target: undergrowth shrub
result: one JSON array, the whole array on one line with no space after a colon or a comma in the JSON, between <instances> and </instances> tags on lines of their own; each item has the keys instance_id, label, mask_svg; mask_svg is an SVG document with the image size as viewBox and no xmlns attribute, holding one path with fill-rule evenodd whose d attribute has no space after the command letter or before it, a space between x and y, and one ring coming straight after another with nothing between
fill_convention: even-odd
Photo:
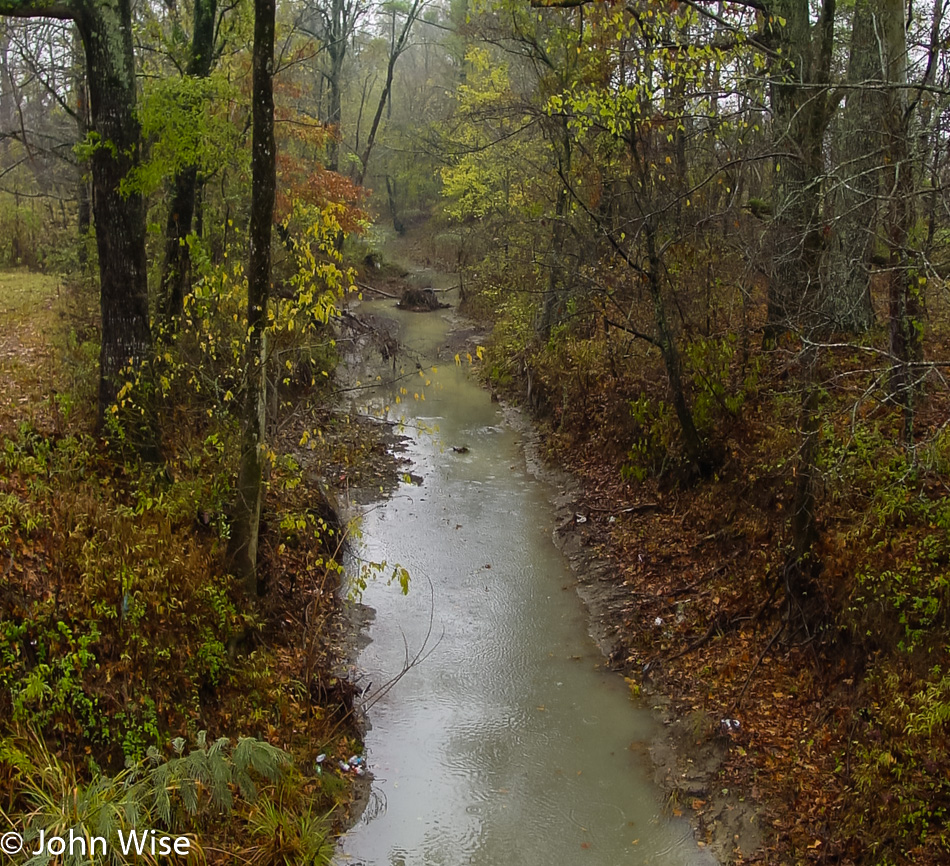
<instances>
[{"instance_id":1,"label":"undergrowth shrub","mask_svg":"<svg viewBox=\"0 0 950 866\"><path fill-rule=\"evenodd\" d=\"M129 373L105 424L106 446L92 437L73 434L54 436L26 426L0 441L0 539L17 573L9 591L0 594L0 703L18 723L30 722L74 753L89 748L97 761L114 766L139 758L169 734L193 732L215 718L221 696L239 691L241 670L235 663L239 645L264 625L230 584L223 556L229 533L228 509L237 463L238 413L243 387L246 285L240 265L217 265L192 238L198 280L178 329L162 332L153 364ZM335 256L333 219L315 223L304 207L292 212L299 238L286 278L292 292L273 309L270 332L272 392L295 398L294 388L304 387L310 400L328 380L335 356L327 324L336 300L353 279ZM279 528L264 554L276 561L294 547L294 573L339 576L340 530L320 511L307 508L299 463L268 451L270 525ZM268 730L285 722L289 711L276 676L269 679L256 721ZM162 421L164 467L148 466L137 457L152 418ZM79 334L70 328L66 341L71 350L82 355L96 333ZM58 394L62 427L70 423L71 391ZM239 732L257 710L244 715L230 708L225 711ZM298 695L296 713L310 703Z\"/></svg>"},{"instance_id":2,"label":"undergrowth shrub","mask_svg":"<svg viewBox=\"0 0 950 866\"><path fill-rule=\"evenodd\" d=\"M900 672L892 665L883 665L871 673L866 682L868 693L867 709L861 713L861 732L853 758L853 785L862 805L850 815L845 830L863 836L876 856L894 857L912 855L915 848L925 845L950 854L950 836L947 832L947 821L950 816L950 780L943 770L950 741L950 676L944 666L936 665L923 677Z\"/></svg>"},{"instance_id":3,"label":"undergrowth shrub","mask_svg":"<svg viewBox=\"0 0 950 866\"><path fill-rule=\"evenodd\" d=\"M840 757L839 768L850 768L845 780L856 794L843 815L843 833L859 840L878 862L895 862L924 850L950 853L950 837L946 834L950 788L945 766L950 737L950 595L950 502L942 478L947 462L947 439L940 434L912 451L903 448L894 419L880 412L863 416L852 410L848 424L828 425L822 432L819 465L822 474L824 503L826 541L823 556L823 582L835 591L837 623L845 646L852 649L861 681L861 700L855 704L847 754Z\"/></svg>"},{"instance_id":4,"label":"undergrowth shrub","mask_svg":"<svg viewBox=\"0 0 950 866\"><path fill-rule=\"evenodd\" d=\"M660 474L670 458L674 446L676 431L676 420L673 411L665 402L653 400L646 396L642 396L630 401L630 413L633 425L631 432L631 443L627 458L620 469L622 479L641 482L651 475Z\"/></svg>"},{"instance_id":5,"label":"undergrowth shrub","mask_svg":"<svg viewBox=\"0 0 950 866\"><path fill-rule=\"evenodd\" d=\"M738 346L739 336L731 332L725 338L701 338L686 343L684 350L686 372L693 386L693 401L692 410L697 428L702 432L711 432L720 418L725 415L734 416L738 414L747 397L755 390L758 382L758 360L746 370L739 369Z\"/></svg>"},{"instance_id":6,"label":"undergrowth shrub","mask_svg":"<svg viewBox=\"0 0 950 866\"><path fill-rule=\"evenodd\" d=\"M210 740L202 730L190 750L182 737L173 741L171 756L164 756L152 746L146 755L111 777L94 767L88 779L81 778L70 764L63 762L39 735L23 733L0 740L0 776L6 792L0 813L22 837L28 850L33 850L42 830L48 837L76 837L85 840L88 852L93 837L105 838L111 863L156 862L147 845L143 855L121 849L119 834L144 833L153 830L187 835L198 857L207 860L207 849L225 845L241 860L268 866L293 863L328 864L333 850L327 815L317 813L312 792L302 785L302 777L294 771L289 754L261 740L249 738ZM68 849L59 862L72 866L91 862L78 845L75 851ZM42 855L29 861L37 866L53 859Z\"/></svg>"},{"instance_id":7,"label":"undergrowth shrub","mask_svg":"<svg viewBox=\"0 0 950 866\"><path fill-rule=\"evenodd\" d=\"M8 267L25 266L35 270L65 267L73 264L73 244L75 229L65 225L61 214L55 214L49 206L38 205L32 196L23 196L2 192L0 196L0 259L0 265Z\"/></svg>"},{"instance_id":8,"label":"undergrowth shrub","mask_svg":"<svg viewBox=\"0 0 950 866\"><path fill-rule=\"evenodd\" d=\"M200 696L221 684L231 667L226 648L253 623L248 614L239 612L224 574L216 569L218 539L196 531L196 515L203 509L220 510L226 487L219 473L198 466L195 475L178 484L168 482L159 472L129 475L102 458L96 441L75 436L52 440L23 429L17 439L6 439L0 452L6 537L18 577L18 593L7 592L0 627L0 682L16 721L32 721L46 731L135 759L157 740L160 729L191 713Z\"/></svg>"}]
</instances>

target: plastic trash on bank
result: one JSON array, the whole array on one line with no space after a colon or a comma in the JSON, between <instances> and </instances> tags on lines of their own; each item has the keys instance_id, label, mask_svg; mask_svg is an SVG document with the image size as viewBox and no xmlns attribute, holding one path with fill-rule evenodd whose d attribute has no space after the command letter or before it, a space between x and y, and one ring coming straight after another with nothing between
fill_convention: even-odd
<instances>
[{"instance_id":1,"label":"plastic trash on bank","mask_svg":"<svg viewBox=\"0 0 950 866\"><path fill-rule=\"evenodd\" d=\"M358 776L363 776L366 772L364 756L353 755L346 761L339 761L338 766L342 773L353 773Z\"/></svg>"}]
</instances>

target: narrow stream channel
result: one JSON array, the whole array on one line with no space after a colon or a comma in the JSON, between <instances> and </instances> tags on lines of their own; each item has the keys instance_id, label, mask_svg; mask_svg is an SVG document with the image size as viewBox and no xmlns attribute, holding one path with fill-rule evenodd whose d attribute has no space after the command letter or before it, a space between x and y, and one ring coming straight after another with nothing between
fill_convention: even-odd
<instances>
[{"instance_id":1,"label":"narrow stream channel","mask_svg":"<svg viewBox=\"0 0 950 866\"><path fill-rule=\"evenodd\" d=\"M377 611L359 667L372 692L401 672L405 659L424 647L425 658L368 711L367 763L375 778L371 805L342 841L337 863L370 866L550 866L642 864L711 864L712 856L698 848L685 821L665 818L646 752L656 727L650 712L634 703L622 678L605 671L601 654L588 634L586 616L567 563L552 542L554 490L528 472L520 434L505 422L502 412L444 347L451 324L449 316L398 312L391 301L364 302L360 310L398 321L407 379L388 384L361 400L364 410L405 419L411 471L424 479L421 484L402 484L392 497L369 508L363 523L360 557L406 566L412 577L408 597L381 581L369 585L362 600ZM418 377L416 363L438 372Z\"/></svg>"}]
</instances>

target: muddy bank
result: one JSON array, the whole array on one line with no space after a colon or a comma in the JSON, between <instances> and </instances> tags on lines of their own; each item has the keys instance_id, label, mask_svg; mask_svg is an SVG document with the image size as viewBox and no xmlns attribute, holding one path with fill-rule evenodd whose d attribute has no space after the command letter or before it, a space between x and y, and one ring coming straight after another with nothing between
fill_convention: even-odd
<instances>
[{"instance_id":1,"label":"muddy bank","mask_svg":"<svg viewBox=\"0 0 950 866\"><path fill-rule=\"evenodd\" d=\"M751 855L763 842L756 807L737 792L724 787L720 771L728 750L735 747L727 724L711 731L705 714L692 708L665 692L652 670L630 671L626 678L659 716L664 728L649 746L656 782L668 796L672 813L690 815L698 841L711 849L719 861L727 864L738 857ZM621 587L616 566L591 550L584 524L577 524L579 497L566 493L561 496L558 508L559 526L554 534L555 542L567 558L578 580L577 591L591 615L591 634L599 644L609 664L621 673L622 648L618 638L624 609L629 603L629 594Z\"/></svg>"}]
</instances>

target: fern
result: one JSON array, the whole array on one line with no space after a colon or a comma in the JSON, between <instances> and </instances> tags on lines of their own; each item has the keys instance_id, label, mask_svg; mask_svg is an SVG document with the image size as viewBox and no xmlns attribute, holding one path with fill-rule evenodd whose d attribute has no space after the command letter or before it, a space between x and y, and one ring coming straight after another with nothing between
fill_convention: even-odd
<instances>
[{"instance_id":1,"label":"fern","mask_svg":"<svg viewBox=\"0 0 950 866\"><path fill-rule=\"evenodd\" d=\"M274 783L291 763L288 753L254 738L241 738L234 748L226 736L208 743L206 732L199 733L195 748L185 754L185 740L173 741L174 757L166 760L153 747L146 758L112 777L97 772L88 783L78 780L74 768L61 762L38 735L0 740L0 764L6 777L15 779L21 817L9 823L22 833L27 846L38 838L42 829L48 837L69 835L70 830L87 840L97 835L109 840L109 860L121 866L136 859L133 853L124 856L116 842L120 830L160 826L172 831L182 828L181 815L194 816L206 808L228 815L234 807L234 789L242 800L253 804L258 796L255 776ZM302 821L296 832L302 838L316 839L318 826L307 816L293 816L279 820ZM63 866L79 866L89 858L63 855ZM51 859L41 855L27 860L27 866L41 866ZM321 838L327 837L323 823L319 823ZM298 862L324 862L311 859Z\"/></svg>"}]
</instances>

